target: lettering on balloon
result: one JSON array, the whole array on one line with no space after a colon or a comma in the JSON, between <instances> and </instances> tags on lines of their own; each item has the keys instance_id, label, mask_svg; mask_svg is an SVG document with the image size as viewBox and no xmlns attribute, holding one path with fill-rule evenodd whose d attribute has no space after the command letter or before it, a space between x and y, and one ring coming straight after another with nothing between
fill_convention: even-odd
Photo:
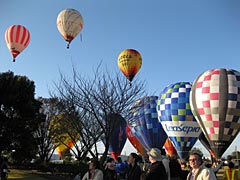
<instances>
[{"instance_id":1,"label":"lettering on balloon","mask_svg":"<svg viewBox=\"0 0 240 180\"><path fill-rule=\"evenodd\" d=\"M181 132L181 131L186 133L187 134L190 132L199 132L200 128L198 127L184 126L183 125L177 126L169 126L165 125L166 130L169 131L174 131Z\"/></svg>"},{"instance_id":2,"label":"lettering on balloon","mask_svg":"<svg viewBox=\"0 0 240 180\"><path fill-rule=\"evenodd\" d=\"M125 54L121 56L120 56L119 60L126 59L131 59L132 57L132 55L130 54Z\"/></svg>"},{"instance_id":3,"label":"lettering on balloon","mask_svg":"<svg viewBox=\"0 0 240 180\"><path fill-rule=\"evenodd\" d=\"M199 127L198 123L193 121L191 122L179 121L175 122L171 121L162 121L161 123L164 129L168 136L172 136L177 137L175 136L193 137L197 137L199 136L201 132L201 128Z\"/></svg>"}]
</instances>

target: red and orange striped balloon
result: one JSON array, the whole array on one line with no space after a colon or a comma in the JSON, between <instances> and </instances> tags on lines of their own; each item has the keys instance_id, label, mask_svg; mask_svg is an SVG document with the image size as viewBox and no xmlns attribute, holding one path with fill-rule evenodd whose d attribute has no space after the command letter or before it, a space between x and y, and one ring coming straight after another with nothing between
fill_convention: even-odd
<instances>
[{"instance_id":1,"label":"red and orange striped balloon","mask_svg":"<svg viewBox=\"0 0 240 180\"><path fill-rule=\"evenodd\" d=\"M24 26L20 25L12 25L6 30L5 35L5 40L8 48L13 57L13 62L15 62L15 58L27 47L30 41L30 33Z\"/></svg>"}]
</instances>

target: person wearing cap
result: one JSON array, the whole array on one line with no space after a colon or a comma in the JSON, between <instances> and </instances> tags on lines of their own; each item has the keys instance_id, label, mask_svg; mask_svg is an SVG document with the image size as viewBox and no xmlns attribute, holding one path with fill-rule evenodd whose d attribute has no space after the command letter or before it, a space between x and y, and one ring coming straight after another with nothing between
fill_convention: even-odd
<instances>
[{"instance_id":1,"label":"person wearing cap","mask_svg":"<svg viewBox=\"0 0 240 180\"><path fill-rule=\"evenodd\" d=\"M164 166L162 162L161 152L162 151L157 148L153 148L147 153L149 156L149 160L151 163L151 164L144 178L144 180L160 180L158 179L164 180L168 180L167 174Z\"/></svg>"},{"instance_id":2,"label":"person wearing cap","mask_svg":"<svg viewBox=\"0 0 240 180\"><path fill-rule=\"evenodd\" d=\"M211 169L209 169L204 165L202 157L203 155L201 151L197 149L195 149L191 151L189 157L189 162L190 166L192 169L189 173L187 177L187 180L217 180L217 179L214 173Z\"/></svg>"}]
</instances>

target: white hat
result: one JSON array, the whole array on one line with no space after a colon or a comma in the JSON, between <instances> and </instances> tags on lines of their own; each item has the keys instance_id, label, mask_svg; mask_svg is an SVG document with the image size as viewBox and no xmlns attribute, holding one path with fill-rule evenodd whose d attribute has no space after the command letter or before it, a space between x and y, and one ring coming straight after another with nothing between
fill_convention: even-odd
<instances>
[{"instance_id":1,"label":"white hat","mask_svg":"<svg viewBox=\"0 0 240 180\"><path fill-rule=\"evenodd\" d=\"M161 161L162 160L161 151L157 148L152 148L147 154L157 161Z\"/></svg>"}]
</instances>

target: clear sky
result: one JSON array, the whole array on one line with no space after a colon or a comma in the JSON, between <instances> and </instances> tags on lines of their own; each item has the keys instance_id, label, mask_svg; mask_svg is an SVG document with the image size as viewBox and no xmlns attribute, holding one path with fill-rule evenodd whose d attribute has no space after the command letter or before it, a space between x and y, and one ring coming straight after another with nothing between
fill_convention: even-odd
<instances>
[{"instance_id":1,"label":"clear sky","mask_svg":"<svg viewBox=\"0 0 240 180\"><path fill-rule=\"evenodd\" d=\"M117 57L122 50L130 48L138 50L142 56L143 62L142 67L136 77L147 81L148 92L155 92L157 97L166 85L182 81L193 82L198 75L207 70L217 68L228 68L240 71L240 0L200 0L196 1L188 0L99 0L21 0L1 0L0 5L0 72L13 71L15 75L25 75L36 84L36 97L50 97L48 92L53 86L53 82L60 80L59 71L71 77L73 65L83 75L91 76L94 68L102 61L103 66L114 71L119 71L117 64ZM58 31L56 25L56 20L59 12L68 8L77 9L83 16L84 22L82 33L71 42L70 49L66 49L66 43ZM14 63L5 43L4 35L7 28L14 24L24 25L30 31L31 39L28 46L16 59ZM234 150L236 145L240 151L240 134L225 154Z\"/></svg>"}]
</instances>

